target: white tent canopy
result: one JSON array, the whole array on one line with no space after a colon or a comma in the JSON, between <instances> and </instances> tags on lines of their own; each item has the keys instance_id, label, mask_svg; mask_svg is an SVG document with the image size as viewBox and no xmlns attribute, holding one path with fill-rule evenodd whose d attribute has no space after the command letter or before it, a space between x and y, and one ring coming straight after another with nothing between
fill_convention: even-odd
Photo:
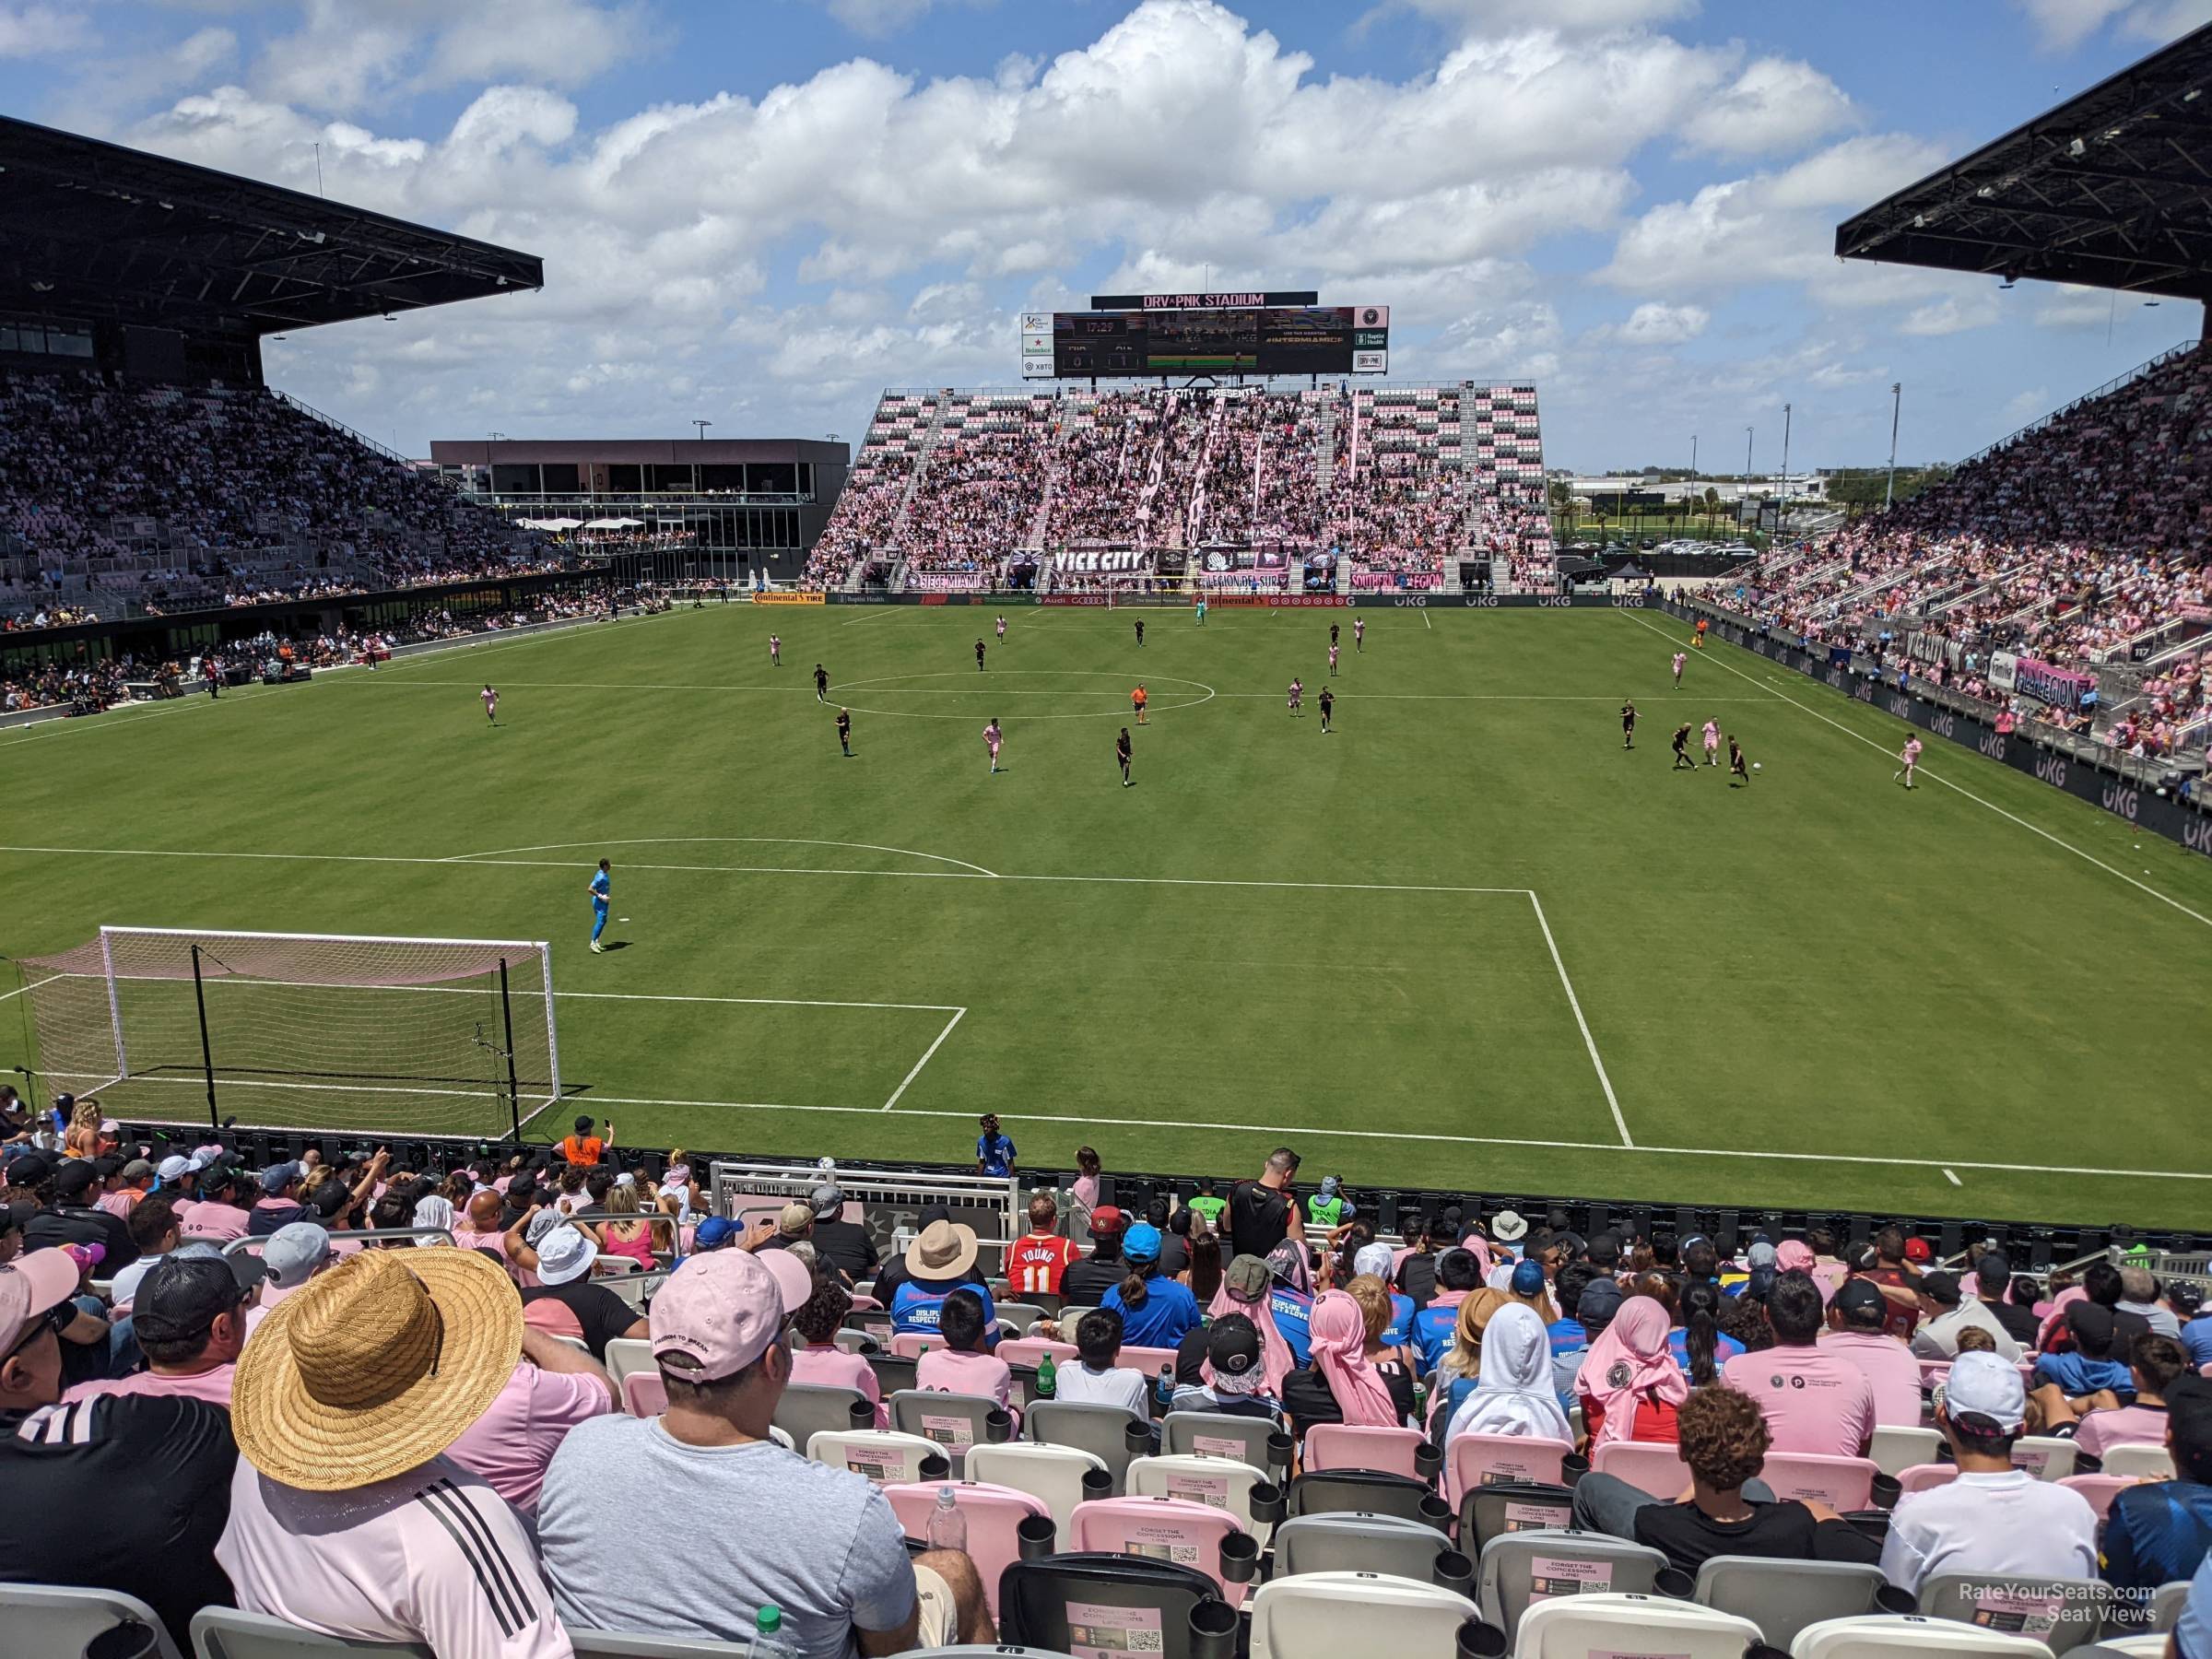
<instances>
[{"instance_id":1,"label":"white tent canopy","mask_svg":"<svg viewBox=\"0 0 2212 1659\"><path fill-rule=\"evenodd\" d=\"M642 521L628 517L600 518L586 522L582 527L597 530L641 527Z\"/></svg>"}]
</instances>

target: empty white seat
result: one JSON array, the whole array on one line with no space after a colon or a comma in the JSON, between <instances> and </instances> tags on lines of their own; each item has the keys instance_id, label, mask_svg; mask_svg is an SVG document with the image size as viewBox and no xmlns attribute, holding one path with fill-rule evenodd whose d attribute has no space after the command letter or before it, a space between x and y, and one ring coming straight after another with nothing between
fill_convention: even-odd
<instances>
[{"instance_id":1,"label":"empty white seat","mask_svg":"<svg viewBox=\"0 0 2212 1659\"><path fill-rule=\"evenodd\" d=\"M857 1472L876 1484L915 1482L924 1477L924 1465L926 1460L943 1458L942 1451L935 1443L920 1436L887 1430L821 1430L809 1436L805 1453L808 1459Z\"/></svg>"},{"instance_id":2,"label":"empty white seat","mask_svg":"<svg viewBox=\"0 0 2212 1659\"><path fill-rule=\"evenodd\" d=\"M1020 1441L999 1444L979 1444L970 1450L965 1472L971 1479L1024 1491L1044 1501L1058 1525L1065 1527L1077 1505L1090 1497L1109 1495L1112 1488L1111 1474L1103 1459L1078 1448ZM1085 1490L1085 1476L1093 1471L1100 1477L1093 1493Z\"/></svg>"},{"instance_id":3,"label":"empty white seat","mask_svg":"<svg viewBox=\"0 0 2212 1659\"><path fill-rule=\"evenodd\" d=\"M1790 1649L1792 1659L1906 1659L1910 1656L1933 1655L1951 1659L2048 1659L2051 1649L2034 1639L1916 1616L1863 1616L1821 1621L1804 1630Z\"/></svg>"},{"instance_id":4,"label":"empty white seat","mask_svg":"<svg viewBox=\"0 0 2212 1659\"><path fill-rule=\"evenodd\" d=\"M1759 1628L1747 1619L1710 1608L1641 1594L1599 1594L1559 1597L1530 1606L1521 1618L1513 1651L1517 1659L1589 1659L1590 1654L1665 1653L1670 1659L1742 1659L1746 1648L1760 1640Z\"/></svg>"},{"instance_id":5,"label":"empty white seat","mask_svg":"<svg viewBox=\"0 0 2212 1659\"><path fill-rule=\"evenodd\" d=\"M1868 1455L1883 1474L1897 1477L1906 1468L1936 1462L1944 1441L1940 1433L1930 1427L1877 1426L1874 1431Z\"/></svg>"},{"instance_id":6,"label":"empty white seat","mask_svg":"<svg viewBox=\"0 0 2212 1659\"><path fill-rule=\"evenodd\" d=\"M1250 1659L1345 1659L1347 1655L1387 1651L1406 1655L1452 1653L1459 1627L1477 1615L1475 1604L1466 1597L1432 1585L1366 1572L1321 1572L1277 1580L1261 1587L1250 1599Z\"/></svg>"},{"instance_id":7,"label":"empty white seat","mask_svg":"<svg viewBox=\"0 0 2212 1659\"><path fill-rule=\"evenodd\" d=\"M0 1583L0 1651L30 1654L80 1655L98 1638L123 1625L146 1626L154 1641L150 1659L181 1659L158 1617L139 1599L118 1592L74 1587Z\"/></svg>"},{"instance_id":8,"label":"empty white seat","mask_svg":"<svg viewBox=\"0 0 2212 1659\"><path fill-rule=\"evenodd\" d=\"M1785 1648L1804 1628L1825 1619L1864 1615L1878 1611L1876 1597L1888 1582L1878 1566L1738 1556L1720 1556L1707 1559L1697 1573L1696 1602L1749 1619L1762 1630L1769 1644Z\"/></svg>"},{"instance_id":9,"label":"empty white seat","mask_svg":"<svg viewBox=\"0 0 2212 1659\"><path fill-rule=\"evenodd\" d=\"M190 1628L196 1659L336 1659L340 1655L383 1659L429 1659L432 1651L426 1645L347 1640L311 1632L275 1617L209 1606L195 1613Z\"/></svg>"},{"instance_id":10,"label":"empty white seat","mask_svg":"<svg viewBox=\"0 0 2212 1659\"><path fill-rule=\"evenodd\" d=\"M2109 1447L2102 1457L2102 1472L2107 1475L2123 1476L2157 1480L2171 1479L2175 1473L2171 1453L2165 1446L2147 1443L2123 1443Z\"/></svg>"}]
</instances>

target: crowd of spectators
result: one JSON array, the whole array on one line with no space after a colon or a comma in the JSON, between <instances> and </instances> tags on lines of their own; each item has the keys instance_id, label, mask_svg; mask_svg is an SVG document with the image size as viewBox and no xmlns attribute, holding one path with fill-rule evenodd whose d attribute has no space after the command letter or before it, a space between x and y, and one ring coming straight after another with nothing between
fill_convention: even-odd
<instances>
[{"instance_id":1,"label":"crowd of spectators","mask_svg":"<svg viewBox=\"0 0 2212 1659\"><path fill-rule=\"evenodd\" d=\"M233 1605L337 1638L426 1642L440 1653L559 1656L578 1627L743 1641L773 1605L796 1652L880 1652L995 1636L975 1563L944 1543L917 1553L874 1481L775 1445L770 1429L789 1383L853 1388L881 1406L869 1354L839 1344L856 1307L927 1339L914 1384L1018 1412L997 1297L1065 1310L1029 1335L1072 1344L1050 1397L1123 1408L1139 1424L1161 1408L1262 1420L1302 1445L1319 1426L1413 1429L1447 1453L1532 1442L1595 1458L1618 1442L1664 1443L1688 1466L1688 1488L1670 1500L1594 1468L1567 1494L1576 1526L1645 1543L1690 1573L1718 1555L1863 1563L1910 1594L1946 1573L2105 1582L2118 1624L2142 1624L2158 1586L2196 1578L2184 1633L2212 1618L2212 1311L2125 1259L2033 1279L1985 1242L1952 1268L1896 1227L1851 1250L1820 1228L1732 1248L1660 1228L1574 1233L1566 1216L1441 1207L1407 1239L1384 1238L1335 1177L1301 1190L1296 1152L1277 1147L1253 1178L1119 1209L1088 1147L1073 1189L1037 1189L994 1289L975 1232L935 1206L888 1256L826 1170L809 1195L743 1225L712 1214L688 1153L630 1160L586 1117L554 1148L404 1159L384 1147L246 1168L218 1135L154 1160L89 1099L34 1115L0 1086L0 1468L41 1524L17 1530L0 1578L117 1589L144 1599L179 1641L197 1607ZM1880 1429L1934 1427L1949 1469L1876 1516L1781 1497L1761 1477L1771 1455L1864 1458ZM2164 1448L2174 1472L2105 1493L2107 1512L2021 1461L2025 1435L2068 1441L2078 1472L2128 1446ZM672 1514L804 1516L804 1527L699 1527L649 1575L635 1570L639 1500ZM617 1339L646 1343L665 1407L628 1411L608 1360ZM976 1147L979 1171L1016 1174L1016 1147L988 1118ZM645 1297L621 1294L616 1268L674 1267ZM1132 1347L1175 1356L1157 1379L1123 1359Z\"/></svg>"},{"instance_id":2,"label":"crowd of spectators","mask_svg":"<svg viewBox=\"0 0 2212 1659\"><path fill-rule=\"evenodd\" d=\"M807 571L810 582L836 587L869 565L871 577L904 561L909 585L929 591L987 587L1016 547L1174 549L1277 545L1293 551L1342 548L1357 586L1439 586L1449 556L1533 549L1541 559L1550 542L1540 482L1468 448L1460 434L1462 389L1431 389L1392 395L1338 387L1297 392L1141 388L1010 394L948 392L922 398L887 393ZM1524 418L1534 452L1534 406Z\"/></svg>"},{"instance_id":3,"label":"crowd of spectators","mask_svg":"<svg viewBox=\"0 0 2212 1659\"><path fill-rule=\"evenodd\" d=\"M249 605L559 567L559 559L491 513L464 501L437 479L382 455L264 389L141 383L92 371L0 375L0 546L8 567L0 608L19 626L99 619L88 594L93 586L159 614L207 604Z\"/></svg>"},{"instance_id":4,"label":"crowd of spectators","mask_svg":"<svg viewBox=\"0 0 2212 1659\"><path fill-rule=\"evenodd\" d=\"M1989 656L2002 651L2079 673L2160 654L2212 637L2212 502L2205 491L2212 436L2212 356L2200 348L2175 355L2109 394L2077 405L1889 510L1857 520L1823 542L1771 549L1744 582L1739 606L1761 623L1837 644L1911 634L1961 682L1986 683ZM2144 684L2140 708L2116 703L2112 713L2130 715L2117 747L2151 757L2199 747L2212 733L2212 696L2205 684L2201 654L2184 652ZM2059 724L2084 728L2079 709L2063 709Z\"/></svg>"}]
</instances>

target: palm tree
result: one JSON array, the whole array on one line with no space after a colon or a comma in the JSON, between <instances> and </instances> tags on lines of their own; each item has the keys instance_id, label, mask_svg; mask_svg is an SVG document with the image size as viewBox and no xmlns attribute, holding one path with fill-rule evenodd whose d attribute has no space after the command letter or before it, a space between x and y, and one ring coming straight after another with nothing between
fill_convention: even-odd
<instances>
[{"instance_id":1,"label":"palm tree","mask_svg":"<svg viewBox=\"0 0 2212 1659\"><path fill-rule=\"evenodd\" d=\"M1720 499L1716 488L1710 486L1704 490L1703 502L1708 521L1709 535L1714 527L1720 504Z\"/></svg>"}]
</instances>

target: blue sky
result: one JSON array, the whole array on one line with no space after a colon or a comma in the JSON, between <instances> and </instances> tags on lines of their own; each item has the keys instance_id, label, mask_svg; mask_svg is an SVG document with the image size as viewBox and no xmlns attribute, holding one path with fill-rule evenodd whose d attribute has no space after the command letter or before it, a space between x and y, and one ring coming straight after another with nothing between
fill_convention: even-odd
<instances>
[{"instance_id":1,"label":"blue sky","mask_svg":"<svg viewBox=\"0 0 2212 1659\"><path fill-rule=\"evenodd\" d=\"M293 186L329 194L524 248L546 259L547 291L292 335L267 350L271 381L411 454L434 437L688 434L700 417L721 436L858 436L883 385L1015 383L1017 314L1110 290L1218 286L1319 288L1324 301L1391 304L1395 379L1535 379L1550 464L1587 469L1688 460L1693 433L1708 470L1740 467L1749 425L1760 468L1779 462L1783 404L1794 406L1794 464L1872 464L1888 451L1889 382L1904 381L1903 457L1959 457L2201 328L2199 307L1834 261L1836 221L2212 17L2212 0L1862 0L1852 7L1681 0L0 0L0 108Z\"/></svg>"}]
</instances>

